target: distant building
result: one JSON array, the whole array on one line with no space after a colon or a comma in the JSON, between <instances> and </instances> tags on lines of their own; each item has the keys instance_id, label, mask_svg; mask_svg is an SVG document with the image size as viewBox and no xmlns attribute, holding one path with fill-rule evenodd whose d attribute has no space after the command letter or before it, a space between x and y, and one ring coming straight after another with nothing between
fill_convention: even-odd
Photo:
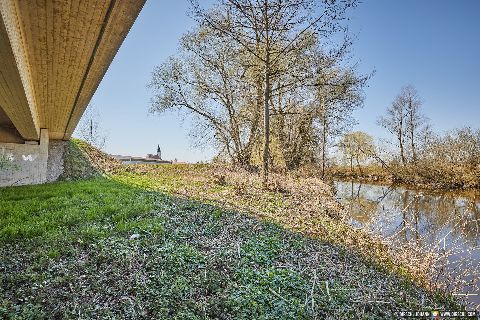
<instances>
[{"instance_id":1,"label":"distant building","mask_svg":"<svg viewBox=\"0 0 480 320\"><path fill-rule=\"evenodd\" d=\"M152 159L162 160L161 155L161 150L158 144L157 146L157 152L154 156L154 154L148 154L145 158Z\"/></svg>"},{"instance_id":2,"label":"distant building","mask_svg":"<svg viewBox=\"0 0 480 320\"><path fill-rule=\"evenodd\" d=\"M160 147L158 144L157 149L157 153L155 154L149 154L145 157L126 156L120 155L110 155L114 158L120 161L125 164L172 164L172 161L162 160Z\"/></svg>"}]
</instances>

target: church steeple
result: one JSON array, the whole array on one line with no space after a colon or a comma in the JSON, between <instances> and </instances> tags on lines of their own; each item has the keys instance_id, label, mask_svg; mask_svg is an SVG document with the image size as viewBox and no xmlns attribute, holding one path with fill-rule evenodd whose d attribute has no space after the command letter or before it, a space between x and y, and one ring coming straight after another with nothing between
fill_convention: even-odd
<instances>
[{"instance_id":1,"label":"church steeple","mask_svg":"<svg viewBox=\"0 0 480 320\"><path fill-rule=\"evenodd\" d=\"M159 145L157 145L157 155L160 160L161 158L161 150Z\"/></svg>"}]
</instances>

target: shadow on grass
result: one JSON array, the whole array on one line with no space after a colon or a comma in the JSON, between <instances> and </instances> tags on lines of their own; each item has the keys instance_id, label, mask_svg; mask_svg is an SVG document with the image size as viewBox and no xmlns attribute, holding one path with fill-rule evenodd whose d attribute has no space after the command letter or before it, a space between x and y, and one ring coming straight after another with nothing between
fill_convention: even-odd
<instances>
[{"instance_id":1,"label":"shadow on grass","mask_svg":"<svg viewBox=\"0 0 480 320\"><path fill-rule=\"evenodd\" d=\"M7 318L113 318L203 319L207 318L236 319L305 319L316 318L347 319L357 316L367 318L389 317L398 309L432 310L443 303L394 275L389 275L340 247L321 242L286 230L281 227L224 208L143 189L108 179L99 178L94 180L0 189L0 316Z\"/></svg>"}]
</instances>

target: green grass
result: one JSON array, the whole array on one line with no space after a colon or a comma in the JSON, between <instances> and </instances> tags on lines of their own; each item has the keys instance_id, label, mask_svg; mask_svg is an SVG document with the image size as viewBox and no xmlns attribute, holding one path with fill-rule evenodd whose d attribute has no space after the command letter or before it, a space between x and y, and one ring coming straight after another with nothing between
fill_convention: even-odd
<instances>
[{"instance_id":1,"label":"green grass","mask_svg":"<svg viewBox=\"0 0 480 320\"><path fill-rule=\"evenodd\" d=\"M172 180L141 177L129 180L126 174L112 179L99 178L92 180L0 189L0 318L25 319L79 318L114 319L312 319L316 318L347 319L355 317L367 319L389 318L398 309L418 309L427 310L444 307L444 300L430 296L426 291L407 282L401 277L378 270L359 256L339 246L313 239L284 229L277 224L264 222L238 212L199 201L180 198L171 194L149 191L139 186L139 182L169 189L188 182L178 176ZM278 198L272 197L273 205L282 206Z\"/></svg>"},{"instance_id":2,"label":"green grass","mask_svg":"<svg viewBox=\"0 0 480 320\"><path fill-rule=\"evenodd\" d=\"M146 224L156 223L144 219L137 221L143 214L153 210L154 206L150 196L142 191L123 184L106 179L100 178L92 181L72 182L63 182L38 186L30 186L0 189L0 243L29 238L41 237L45 239L55 238L61 235L72 236L79 233L86 234L103 234L103 230L122 230L146 228Z\"/></svg>"}]
</instances>

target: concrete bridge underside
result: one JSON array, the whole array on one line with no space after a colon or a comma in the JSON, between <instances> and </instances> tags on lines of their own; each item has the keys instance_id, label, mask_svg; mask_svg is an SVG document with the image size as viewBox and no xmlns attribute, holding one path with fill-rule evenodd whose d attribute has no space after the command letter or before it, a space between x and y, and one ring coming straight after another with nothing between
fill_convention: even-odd
<instances>
[{"instance_id":1,"label":"concrete bridge underside","mask_svg":"<svg viewBox=\"0 0 480 320\"><path fill-rule=\"evenodd\" d=\"M144 4L145 0L0 0L0 152L14 148L16 144L36 145L42 138L49 140L68 140L71 136L89 102L111 62Z\"/></svg>"}]
</instances>

